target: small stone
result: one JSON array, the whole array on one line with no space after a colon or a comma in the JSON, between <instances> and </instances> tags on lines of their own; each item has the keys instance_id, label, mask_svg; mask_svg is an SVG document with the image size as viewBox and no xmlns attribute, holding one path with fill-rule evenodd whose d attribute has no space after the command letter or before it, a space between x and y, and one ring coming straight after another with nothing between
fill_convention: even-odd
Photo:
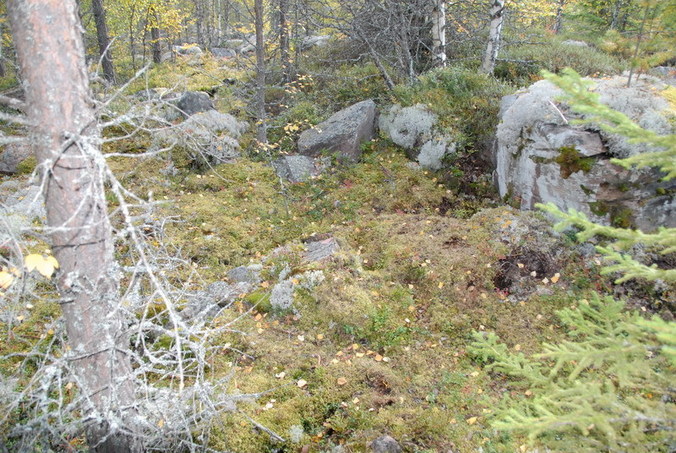
<instances>
[{"instance_id":1,"label":"small stone","mask_svg":"<svg viewBox=\"0 0 676 453\"><path fill-rule=\"evenodd\" d=\"M384 435L371 442L370 446L371 450L375 453L401 453L403 450L395 439L388 435Z\"/></svg>"}]
</instances>

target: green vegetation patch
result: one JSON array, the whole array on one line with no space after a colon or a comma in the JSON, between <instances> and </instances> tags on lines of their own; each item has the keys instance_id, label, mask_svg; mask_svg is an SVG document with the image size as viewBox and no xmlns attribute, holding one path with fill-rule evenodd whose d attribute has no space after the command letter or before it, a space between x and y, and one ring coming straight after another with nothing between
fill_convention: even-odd
<instances>
[{"instance_id":1,"label":"green vegetation patch","mask_svg":"<svg viewBox=\"0 0 676 453\"><path fill-rule=\"evenodd\" d=\"M594 157L586 157L582 154L574 147L561 147L559 150L559 155L553 160L559 165L561 177L566 179L574 173L580 171L587 173L591 170L595 162Z\"/></svg>"}]
</instances>

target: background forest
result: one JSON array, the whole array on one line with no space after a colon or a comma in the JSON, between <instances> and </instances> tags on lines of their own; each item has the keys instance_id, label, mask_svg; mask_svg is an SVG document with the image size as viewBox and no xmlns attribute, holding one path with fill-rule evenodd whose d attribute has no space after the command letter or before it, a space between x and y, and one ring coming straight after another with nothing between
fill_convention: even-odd
<instances>
[{"instance_id":1,"label":"background forest","mask_svg":"<svg viewBox=\"0 0 676 453\"><path fill-rule=\"evenodd\" d=\"M670 452L676 448L674 398L676 270L676 138L676 3L672 0L60 0L1 0L0 6L0 452L360 452L528 452L545 451Z\"/></svg>"}]
</instances>

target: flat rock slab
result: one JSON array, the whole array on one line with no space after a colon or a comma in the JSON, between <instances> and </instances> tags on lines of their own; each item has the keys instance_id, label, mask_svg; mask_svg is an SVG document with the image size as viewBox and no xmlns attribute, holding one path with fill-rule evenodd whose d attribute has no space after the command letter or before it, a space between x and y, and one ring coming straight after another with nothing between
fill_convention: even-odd
<instances>
[{"instance_id":1,"label":"flat rock slab","mask_svg":"<svg viewBox=\"0 0 676 453\"><path fill-rule=\"evenodd\" d=\"M305 262L316 262L321 261L334 255L340 248L338 243L335 238L331 237L326 239L307 243L306 247L306 251L303 258Z\"/></svg>"},{"instance_id":2,"label":"flat rock slab","mask_svg":"<svg viewBox=\"0 0 676 453\"><path fill-rule=\"evenodd\" d=\"M303 132L298 141L298 150L303 156L318 157L322 152L335 153L340 160L352 162L359 161L362 153L361 144L371 140L375 134L375 123L376 107L373 100L366 100L353 105L334 114L329 119L310 129Z\"/></svg>"},{"instance_id":3,"label":"flat rock slab","mask_svg":"<svg viewBox=\"0 0 676 453\"><path fill-rule=\"evenodd\" d=\"M297 183L304 182L313 177L315 177L322 173L325 168L329 165L328 159L324 158L313 158L301 155L291 155L289 156L283 156L273 162L273 166L278 176L293 183Z\"/></svg>"}]
</instances>

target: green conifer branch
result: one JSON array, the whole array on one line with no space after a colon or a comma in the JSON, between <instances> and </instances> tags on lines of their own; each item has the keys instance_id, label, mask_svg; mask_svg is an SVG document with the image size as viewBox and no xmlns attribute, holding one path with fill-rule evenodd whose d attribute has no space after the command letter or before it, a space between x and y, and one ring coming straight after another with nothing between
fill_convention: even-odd
<instances>
[{"instance_id":1,"label":"green conifer branch","mask_svg":"<svg viewBox=\"0 0 676 453\"><path fill-rule=\"evenodd\" d=\"M664 396L674 397L668 373L659 370L675 359L676 332L673 324L658 320L643 320L634 313L624 311L624 303L595 295L588 301L583 301L576 307L556 312L562 322L568 326L571 339L556 345L545 345L545 352L528 357L512 353L494 334L476 333L469 352L485 360L494 360L489 366L491 370L509 375L522 387L528 388L530 397L506 397L491 423L495 429L525 433L532 443L541 438L548 445L564 451L662 451L674 429L675 408ZM542 373L552 361L556 362L555 369L545 380Z\"/></svg>"}]
</instances>

